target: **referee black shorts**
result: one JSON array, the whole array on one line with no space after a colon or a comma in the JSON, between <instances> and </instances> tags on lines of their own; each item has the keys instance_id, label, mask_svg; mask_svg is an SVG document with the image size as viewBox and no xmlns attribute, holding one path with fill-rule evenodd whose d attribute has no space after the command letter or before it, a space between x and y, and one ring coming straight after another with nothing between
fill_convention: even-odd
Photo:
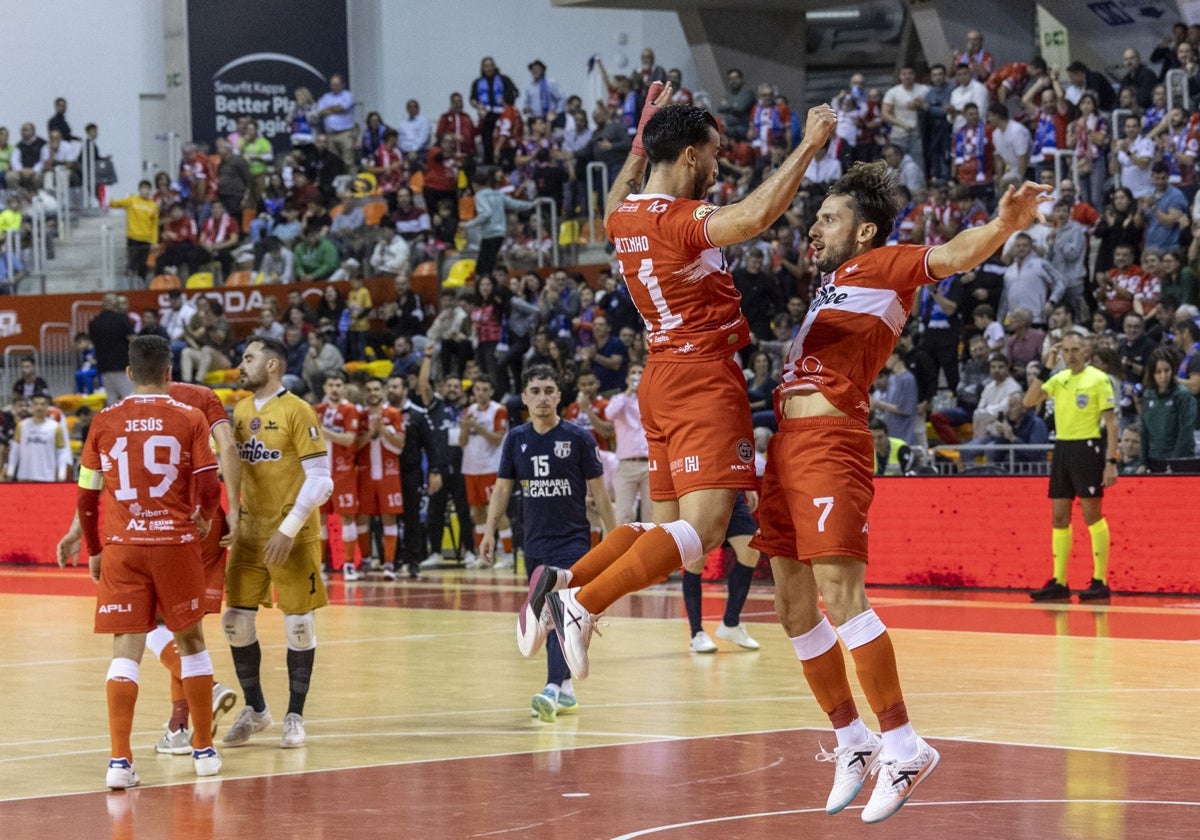
<instances>
[{"instance_id":1,"label":"referee black shorts","mask_svg":"<svg viewBox=\"0 0 1200 840\"><path fill-rule=\"evenodd\" d=\"M1054 499L1069 499L1077 497L1081 499L1103 498L1104 449L1100 438L1081 440L1057 440L1053 450L1049 488L1049 498Z\"/></svg>"}]
</instances>

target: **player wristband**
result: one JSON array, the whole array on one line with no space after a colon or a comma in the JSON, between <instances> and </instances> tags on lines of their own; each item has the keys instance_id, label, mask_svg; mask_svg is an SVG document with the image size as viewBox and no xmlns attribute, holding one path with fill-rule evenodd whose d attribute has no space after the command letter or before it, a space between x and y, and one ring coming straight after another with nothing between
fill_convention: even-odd
<instances>
[{"instance_id":1,"label":"player wristband","mask_svg":"<svg viewBox=\"0 0 1200 840\"><path fill-rule=\"evenodd\" d=\"M1110 465L1116 465L1119 463L1118 459L1114 458L1108 458L1107 460L1106 458L1106 463Z\"/></svg>"},{"instance_id":2,"label":"player wristband","mask_svg":"<svg viewBox=\"0 0 1200 840\"><path fill-rule=\"evenodd\" d=\"M305 520L298 516L294 513L290 512L285 518L278 528L279 532L290 538L294 538L305 524Z\"/></svg>"}]
</instances>

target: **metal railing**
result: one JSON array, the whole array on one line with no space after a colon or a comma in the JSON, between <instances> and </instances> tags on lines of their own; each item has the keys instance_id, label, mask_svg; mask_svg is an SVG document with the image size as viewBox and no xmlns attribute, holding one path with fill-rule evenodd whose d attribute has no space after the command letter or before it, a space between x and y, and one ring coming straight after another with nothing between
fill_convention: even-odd
<instances>
[{"instance_id":1,"label":"metal railing","mask_svg":"<svg viewBox=\"0 0 1200 840\"><path fill-rule=\"evenodd\" d=\"M594 172L598 174L599 183L601 187L600 200L601 211L610 189L608 167L603 162L593 161L586 166L586 180L588 215L588 238L590 242L596 242L596 227L597 205L594 188Z\"/></svg>"},{"instance_id":2,"label":"metal railing","mask_svg":"<svg viewBox=\"0 0 1200 840\"><path fill-rule=\"evenodd\" d=\"M1184 108L1185 113L1190 110L1189 103L1189 86L1187 74L1184 70L1177 68L1168 71L1165 78L1167 97L1167 113L1176 106Z\"/></svg>"},{"instance_id":3,"label":"metal railing","mask_svg":"<svg viewBox=\"0 0 1200 840\"><path fill-rule=\"evenodd\" d=\"M1054 160L1054 171L1055 187L1060 184L1064 177L1063 172L1069 165L1070 168L1070 177L1075 184L1077 189L1079 184L1078 167L1078 158L1074 149L1056 149L1053 154ZM1065 158L1067 163L1063 164Z\"/></svg>"},{"instance_id":4,"label":"metal railing","mask_svg":"<svg viewBox=\"0 0 1200 840\"><path fill-rule=\"evenodd\" d=\"M20 257L21 234L19 230L10 230L5 232L4 257L6 269L7 284L15 291L16 287L16 272L22 264Z\"/></svg>"},{"instance_id":5,"label":"metal railing","mask_svg":"<svg viewBox=\"0 0 1200 840\"><path fill-rule=\"evenodd\" d=\"M57 216L57 238L62 241L66 241L70 237L71 219L70 179L68 170L60 167L54 170L53 177L55 199L58 205Z\"/></svg>"},{"instance_id":6,"label":"metal railing","mask_svg":"<svg viewBox=\"0 0 1200 840\"><path fill-rule=\"evenodd\" d=\"M117 288L114 266L115 247L112 228L109 224L102 224L101 229L100 241L101 251L100 259L101 263L101 288L107 290Z\"/></svg>"},{"instance_id":7,"label":"metal railing","mask_svg":"<svg viewBox=\"0 0 1200 840\"><path fill-rule=\"evenodd\" d=\"M956 445L937 444L931 446L931 465L940 475L985 474L1010 475L1048 475L1050 466L1048 455L1054 449L1053 444L1004 444L973 441ZM959 454L960 461L945 460L938 461L936 454L940 451L953 451ZM1042 457L1036 460L1018 459L1018 453L1042 453ZM976 459L981 458L987 459L982 462Z\"/></svg>"},{"instance_id":8,"label":"metal railing","mask_svg":"<svg viewBox=\"0 0 1200 840\"><path fill-rule=\"evenodd\" d=\"M71 325L65 322L48 322L41 325L39 336L40 352L39 370L49 385L54 395L75 392L74 377L76 366L76 356Z\"/></svg>"},{"instance_id":9,"label":"metal railing","mask_svg":"<svg viewBox=\"0 0 1200 840\"><path fill-rule=\"evenodd\" d=\"M535 198L535 226L536 240L538 244L537 253L537 264L539 268L544 267L545 253L541 246L545 232L542 208L549 206L550 232L552 247L552 266L559 266L559 255L558 234L559 230L557 206L553 198L547 197Z\"/></svg>"},{"instance_id":10,"label":"metal railing","mask_svg":"<svg viewBox=\"0 0 1200 840\"><path fill-rule=\"evenodd\" d=\"M88 326L92 319L103 310L102 302L95 300L81 300L72 302L70 327L72 334L79 332L88 332Z\"/></svg>"}]
</instances>

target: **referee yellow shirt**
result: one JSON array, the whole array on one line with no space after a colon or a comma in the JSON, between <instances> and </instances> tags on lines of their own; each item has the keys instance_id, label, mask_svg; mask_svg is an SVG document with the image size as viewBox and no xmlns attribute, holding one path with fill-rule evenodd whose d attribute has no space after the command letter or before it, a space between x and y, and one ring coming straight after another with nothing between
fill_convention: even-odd
<instances>
[{"instance_id":1,"label":"referee yellow shirt","mask_svg":"<svg viewBox=\"0 0 1200 840\"><path fill-rule=\"evenodd\" d=\"M1102 412L1114 410L1114 394L1109 376L1091 365L1076 375L1068 367L1053 376L1043 384L1043 390L1055 400L1054 415L1057 440L1084 440L1100 438Z\"/></svg>"}]
</instances>

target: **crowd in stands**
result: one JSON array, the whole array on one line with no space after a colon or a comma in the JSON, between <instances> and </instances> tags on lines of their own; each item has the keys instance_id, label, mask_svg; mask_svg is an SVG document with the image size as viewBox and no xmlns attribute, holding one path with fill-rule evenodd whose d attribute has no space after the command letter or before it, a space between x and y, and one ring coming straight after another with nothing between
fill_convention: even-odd
<instances>
[{"instance_id":1,"label":"crowd in stands","mask_svg":"<svg viewBox=\"0 0 1200 840\"><path fill-rule=\"evenodd\" d=\"M180 168L111 203L128 211L130 273L145 279L166 274L168 285L311 282L324 286L319 307L292 293L286 307L266 306L252 333L232 328L215 300L172 293L168 308L140 313L141 329L165 332L177 350L177 377L202 383L212 371L236 366L240 348L253 333L280 337L290 349L287 387L318 402L329 373L386 361L418 405L417 373L428 356L434 382L487 380L516 418L520 372L534 362L550 364L560 375L569 414L582 378L595 377L600 398L623 390L627 366L644 360L643 326L614 260L592 282L560 265L540 269L559 230L534 236L534 200L550 199L574 242L589 209L585 167L600 161L612 177L625 159L649 82L671 79L677 100L712 109L722 129L714 203L734 202L772 173L800 139L800 116L768 80L749 84L738 68L727 69L725 91L690 92L678 69L664 69L648 48L630 74L612 75L596 60L608 97L589 104L559 88L540 59L529 62L527 80L517 83L486 57L468 86L448 92L448 108L433 120L411 99L403 115L355 114L358 103L339 75L319 97L297 88L287 148L272 147L250 118L213 145L185 144ZM809 259L808 229L826 186L856 161L887 160L904 201L890 241L934 245L989 219L1002 189L1027 178L1054 184L1045 224L1035 224L978 269L923 288L895 355L879 379L874 405L888 437L918 453L940 445L966 445L965 460L999 457L1005 443L1041 444L1053 434L1053 409L1025 410L1014 402L1034 365L1043 374L1061 367L1056 344L1068 330L1095 337L1095 362L1115 379L1122 427L1141 434L1139 469L1166 469L1171 459L1194 456L1195 395L1200 392L1200 338L1197 334L1200 209L1195 171L1200 148L1200 27L1177 24L1147 59L1130 47L1116 68L1050 67L1038 56L998 66L976 31L944 62L902 67L892 88L867 88L855 72L833 102L840 124L824 155L813 163L789 211L761 237L725 251L755 340L742 356L756 425L773 428L772 395L788 345L821 281ZM0 160L12 197L36 185L26 163L59 167L53 143L74 142L62 102L35 156L25 139L9 150L0 128ZM466 283L442 285L437 301L421 299L410 282L427 265L443 279L464 261ZM393 292L375 301L362 278L393 277ZM1168 71L1187 79L1168 96ZM1163 406L1179 415L1169 435ZM898 469L894 450L880 469ZM1019 458L1045 459L1035 448Z\"/></svg>"}]
</instances>

